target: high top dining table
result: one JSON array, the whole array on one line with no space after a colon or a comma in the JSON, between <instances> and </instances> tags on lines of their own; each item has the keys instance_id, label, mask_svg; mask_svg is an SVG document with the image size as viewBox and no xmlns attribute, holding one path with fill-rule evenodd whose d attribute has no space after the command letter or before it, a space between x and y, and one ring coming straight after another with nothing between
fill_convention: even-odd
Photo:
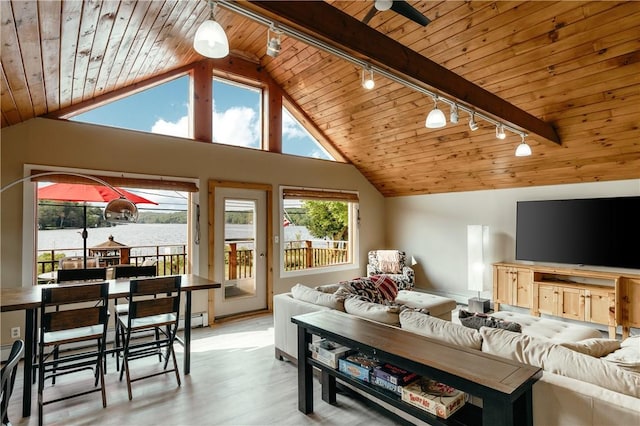
<instances>
[{"instance_id":1,"label":"high top dining table","mask_svg":"<svg viewBox=\"0 0 640 426\"><path fill-rule=\"evenodd\" d=\"M37 323L37 315L41 302L42 288L58 286L57 284L47 284L27 287L13 288L2 288L0 294L0 311L4 312L24 310L26 314L25 327L25 336L23 403L23 417L29 417L31 412L31 400L34 345L36 341ZM208 290L222 287L220 283L201 276L190 274L182 275L181 288L185 295L185 312L184 335L182 342L184 346L184 375L190 374L190 357L192 292L198 290ZM119 279L117 280L109 280L109 299L128 297L130 284L130 279Z\"/></svg>"}]
</instances>

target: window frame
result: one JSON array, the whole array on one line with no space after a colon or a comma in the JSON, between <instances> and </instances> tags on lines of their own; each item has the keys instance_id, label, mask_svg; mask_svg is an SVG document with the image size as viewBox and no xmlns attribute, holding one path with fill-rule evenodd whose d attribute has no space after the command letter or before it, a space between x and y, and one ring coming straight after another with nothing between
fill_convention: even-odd
<instances>
[{"instance_id":1,"label":"window frame","mask_svg":"<svg viewBox=\"0 0 640 426\"><path fill-rule=\"evenodd\" d=\"M343 271L359 268L359 226L360 222L359 209L359 195L358 191L341 190L334 190L322 188L315 188L281 185L279 191L279 213L278 217L279 235L280 278L294 277ZM310 194L307 200L343 201L348 203L349 215L349 219L348 262L328 266L290 271L286 271L284 263L285 258L284 253L285 242L284 237L284 209L285 193L293 194L294 192L302 194L306 193Z\"/></svg>"}]
</instances>

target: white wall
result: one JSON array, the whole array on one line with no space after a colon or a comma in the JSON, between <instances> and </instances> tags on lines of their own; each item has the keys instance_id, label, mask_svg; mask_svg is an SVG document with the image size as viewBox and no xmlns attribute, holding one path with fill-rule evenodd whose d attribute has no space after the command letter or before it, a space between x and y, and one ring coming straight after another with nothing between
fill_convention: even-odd
<instances>
[{"instance_id":1,"label":"white wall","mask_svg":"<svg viewBox=\"0 0 640 426\"><path fill-rule=\"evenodd\" d=\"M515 261L516 201L530 200L560 199L640 195L640 179L631 180L533 187L513 189L492 190L387 198L385 202L386 212L386 246L406 250L409 256L414 256L418 263L415 267L416 273L416 286L425 290L450 296L462 301L473 295L467 288L467 251L466 245L467 225L472 224L488 225L490 229L490 246L485 273L485 288L484 297L490 298L492 281L491 263L502 261Z\"/></svg>"},{"instance_id":2,"label":"white wall","mask_svg":"<svg viewBox=\"0 0 640 426\"><path fill-rule=\"evenodd\" d=\"M195 179L199 184L199 197L201 209L201 244L196 248L198 263L194 265L194 273L206 276L208 272L208 181L212 179L272 185L274 195L273 216L274 233L279 229L279 186L287 185L358 191L360 200L359 264L352 269L329 273L286 278L279 278L279 246L273 245L273 260L274 294L286 292L297 282L317 285L351 278L365 273L367 251L382 246L384 237L381 231L384 227L384 198L353 165L273 153L245 148L227 146L88 124L38 118L1 130L0 187L22 177L26 164ZM33 249L29 250L29 233L23 231L33 226L33 211L23 210L23 198L30 188L18 186L3 193L0 202L0 285L3 289L31 285ZM22 322L24 313L2 313L1 342L7 342L9 328ZM194 297L194 313L207 311L207 294L205 290ZM29 278L25 278L25 269Z\"/></svg>"}]
</instances>

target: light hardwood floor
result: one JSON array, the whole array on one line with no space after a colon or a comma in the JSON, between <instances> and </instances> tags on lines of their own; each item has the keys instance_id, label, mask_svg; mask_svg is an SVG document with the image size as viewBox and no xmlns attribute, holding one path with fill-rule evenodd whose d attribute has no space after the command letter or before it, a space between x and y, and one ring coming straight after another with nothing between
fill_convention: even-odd
<instances>
[{"instance_id":1,"label":"light hardwood floor","mask_svg":"<svg viewBox=\"0 0 640 426\"><path fill-rule=\"evenodd\" d=\"M397 422L373 410L356 399L338 394L338 405L332 406L322 401L319 384L315 381L314 404L315 412L307 416L297 410L297 370L291 363L276 360L274 355L272 315L268 314L242 319L226 321L211 328L194 329L192 336L192 354L191 375L182 375L182 346L176 345L183 386L178 387L174 375L168 374L133 383L133 401L128 401L126 381L120 382L113 358L109 359L108 372L106 376L108 407L102 408L100 394L96 393L45 406L44 411L44 424L51 425L315 425L393 425ZM37 410L37 387L33 389L32 414L30 418L21 418L22 381L21 364L9 410L9 417L13 425L36 425L38 421ZM77 377L61 378L53 389L48 385L45 395L49 397L79 385ZM150 358L133 362L132 368L155 368L157 363ZM83 383L91 385L91 376Z\"/></svg>"}]
</instances>

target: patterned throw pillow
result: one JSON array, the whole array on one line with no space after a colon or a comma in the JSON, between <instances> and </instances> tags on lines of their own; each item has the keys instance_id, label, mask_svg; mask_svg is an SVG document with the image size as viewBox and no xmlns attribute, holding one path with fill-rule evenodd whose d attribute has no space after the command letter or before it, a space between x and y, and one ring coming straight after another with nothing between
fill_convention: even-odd
<instances>
[{"instance_id":1,"label":"patterned throw pillow","mask_svg":"<svg viewBox=\"0 0 640 426\"><path fill-rule=\"evenodd\" d=\"M368 277L372 282L377 289L382 299L389 302L393 302L398 294L398 287L396 283L392 278L387 275L381 274L383 275L375 275Z\"/></svg>"},{"instance_id":2,"label":"patterned throw pillow","mask_svg":"<svg viewBox=\"0 0 640 426\"><path fill-rule=\"evenodd\" d=\"M461 309L459 312L459 318L462 325L479 330L482 326L487 327L501 329L518 333L521 333L521 325L517 323L506 321L502 319L489 316L485 314L469 312Z\"/></svg>"},{"instance_id":3,"label":"patterned throw pillow","mask_svg":"<svg viewBox=\"0 0 640 426\"><path fill-rule=\"evenodd\" d=\"M375 303L384 303L384 300L372 280L366 277L363 277L341 282L341 288L334 293L335 295L345 297L354 296L358 296L367 301Z\"/></svg>"}]
</instances>

